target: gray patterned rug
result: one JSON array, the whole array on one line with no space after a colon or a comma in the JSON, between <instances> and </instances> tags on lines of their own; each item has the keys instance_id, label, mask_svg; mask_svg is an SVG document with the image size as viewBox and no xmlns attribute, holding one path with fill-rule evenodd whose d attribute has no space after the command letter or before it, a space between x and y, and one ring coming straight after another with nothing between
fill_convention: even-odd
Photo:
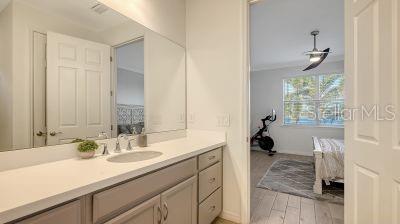
<instances>
[{"instance_id":1,"label":"gray patterned rug","mask_svg":"<svg viewBox=\"0 0 400 224\"><path fill-rule=\"evenodd\" d=\"M343 204L344 200L344 193L343 184L332 183L328 186L324 184L323 189L323 195L313 194L313 188L315 177L314 165L313 162L290 160L282 160L284 159L275 161L258 184L257 187L303 197L318 200L328 201L334 203Z\"/></svg>"}]
</instances>

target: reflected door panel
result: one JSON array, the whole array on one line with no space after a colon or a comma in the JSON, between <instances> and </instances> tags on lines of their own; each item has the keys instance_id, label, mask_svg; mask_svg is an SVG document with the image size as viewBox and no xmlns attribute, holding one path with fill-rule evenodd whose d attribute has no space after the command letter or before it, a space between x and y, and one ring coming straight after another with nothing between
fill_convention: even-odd
<instances>
[{"instance_id":1,"label":"reflected door panel","mask_svg":"<svg viewBox=\"0 0 400 224\"><path fill-rule=\"evenodd\" d=\"M91 139L97 137L100 132L105 132L109 134L111 130L110 117L110 47L106 45L60 34L48 32L48 44L47 51L48 56L47 65L48 69L47 78L47 101L48 145L68 143L76 138Z\"/></svg>"}]
</instances>

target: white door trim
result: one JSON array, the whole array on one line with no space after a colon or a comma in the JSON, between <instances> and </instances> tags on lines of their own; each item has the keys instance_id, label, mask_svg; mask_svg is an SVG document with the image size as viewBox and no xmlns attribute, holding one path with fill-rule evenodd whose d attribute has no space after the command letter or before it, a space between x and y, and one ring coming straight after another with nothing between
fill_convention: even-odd
<instances>
[{"instance_id":1,"label":"white door trim","mask_svg":"<svg viewBox=\"0 0 400 224\"><path fill-rule=\"evenodd\" d=\"M117 57L116 52L118 48L128 44L143 40L144 42L145 37L144 35L121 43L113 46L111 48L111 55L112 59L111 64L111 90L113 94L112 93L111 100L111 123L113 127L110 137L115 138L117 137L117 130L118 130L116 106L117 92L117 63L116 65Z\"/></svg>"}]
</instances>

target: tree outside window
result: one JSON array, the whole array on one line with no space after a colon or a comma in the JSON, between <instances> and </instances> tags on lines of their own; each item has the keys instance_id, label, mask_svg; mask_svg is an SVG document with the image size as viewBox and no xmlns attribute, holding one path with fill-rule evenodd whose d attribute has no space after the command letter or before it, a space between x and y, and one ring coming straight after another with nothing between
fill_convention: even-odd
<instances>
[{"instance_id":1,"label":"tree outside window","mask_svg":"<svg viewBox=\"0 0 400 224\"><path fill-rule=\"evenodd\" d=\"M343 126L344 93L344 78L343 74L326 74L324 75L317 75L303 76L286 79L285 78L283 86L284 96L284 125L301 125L324 126Z\"/></svg>"}]
</instances>

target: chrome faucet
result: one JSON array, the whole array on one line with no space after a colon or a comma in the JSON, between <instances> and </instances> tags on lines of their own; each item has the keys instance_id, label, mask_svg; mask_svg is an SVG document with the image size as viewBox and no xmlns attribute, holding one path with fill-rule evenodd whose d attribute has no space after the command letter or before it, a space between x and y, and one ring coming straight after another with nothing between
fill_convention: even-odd
<instances>
[{"instance_id":1,"label":"chrome faucet","mask_svg":"<svg viewBox=\"0 0 400 224\"><path fill-rule=\"evenodd\" d=\"M122 133L118 135L117 138L116 147L114 151L116 153L120 153L121 151L120 142L120 138L123 137L125 139L127 139L127 135L123 133Z\"/></svg>"},{"instance_id":2,"label":"chrome faucet","mask_svg":"<svg viewBox=\"0 0 400 224\"><path fill-rule=\"evenodd\" d=\"M137 136L136 130L133 130L133 134L127 136L132 136L133 138L128 140L127 152L128 151L132 151L133 149L131 142L131 141L136 140Z\"/></svg>"},{"instance_id":3,"label":"chrome faucet","mask_svg":"<svg viewBox=\"0 0 400 224\"><path fill-rule=\"evenodd\" d=\"M103 146L103 150L102 155L108 155L110 154L108 150L108 147L107 143L100 143L101 146ZM100 132L98 136L99 139L107 139L109 138L106 132Z\"/></svg>"}]
</instances>

